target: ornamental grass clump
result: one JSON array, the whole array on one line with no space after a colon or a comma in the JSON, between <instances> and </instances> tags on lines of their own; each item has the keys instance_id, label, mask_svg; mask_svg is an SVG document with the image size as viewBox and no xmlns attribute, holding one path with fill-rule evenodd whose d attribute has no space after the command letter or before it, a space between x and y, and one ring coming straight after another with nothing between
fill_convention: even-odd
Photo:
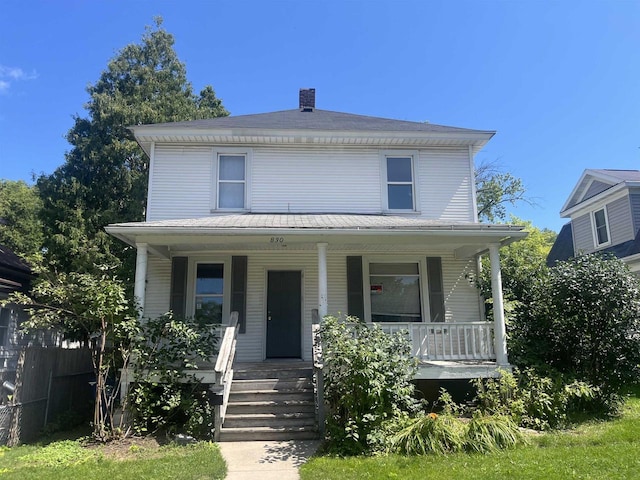
<instances>
[{"instance_id":1,"label":"ornamental grass clump","mask_svg":"<svg viewBox=\"0 0 640 480\"><path fill-rule=\"evenodd\" d=\"M446 415L438 415L433 412L415 419L407 426L390 439L389 451L391 452L411 455L442 454L460 451L464 445L464 425L461 421Z\"/></svg>"},{"instance_id":2,"label":"ornamental grass clump","mask_svg":"<svg viewBox=\"0 0 640 480\"><path fill-rule=\"evenodd\" d=\"M470 452L487 453L502 449L512 448L521 443L525 443L525 438L514 421L509 416L495 415L484 415L480 411L476 411L467 425L464 442L464 446L465 450Z\"/></svg>"}]
</instances>

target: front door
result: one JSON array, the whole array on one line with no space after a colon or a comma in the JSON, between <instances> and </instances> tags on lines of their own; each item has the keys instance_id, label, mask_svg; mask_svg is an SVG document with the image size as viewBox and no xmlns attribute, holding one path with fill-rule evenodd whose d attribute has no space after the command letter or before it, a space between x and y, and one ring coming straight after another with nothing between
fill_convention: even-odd
<instances>
[{"instance_id":1,"label":"front door","mask_svg":"<svg viewBox=\"0 0 640 480\"><path fill-rule=\"evenodd\" d=\"M266 358L301 358L301 271L268 271L267 302Z\"/></svg>"}]
</instances>

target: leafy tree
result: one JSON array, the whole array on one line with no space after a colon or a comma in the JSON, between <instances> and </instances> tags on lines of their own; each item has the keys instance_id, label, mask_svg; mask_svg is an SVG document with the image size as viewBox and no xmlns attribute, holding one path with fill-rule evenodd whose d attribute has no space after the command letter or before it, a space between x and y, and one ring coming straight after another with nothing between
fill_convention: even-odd
<instances>
[{"instance_id":1,"label":"leafy tree","mask_svg":"<svg viewBox=\"0 0 640 480\"><path fill-rule=\"evenodd\" d=\"M134 125L208 118L229 115L209 85L196 95L187 79L185 66L178 58L173 48L174 38L161 27L162 20L158 17L155 28L148 27L140 43L129 44L117 53L95 84L87 88L90 98L86 106L88 117L77 116L66 138L73 147L66 155L65 163L52 174L40 176L37 183L44 205L42 217L45 224L45 244L49 258L65 271L95 272L100 265L113 264L120 266L120 277L130 281L134 266L133 249L124 247L106 234L103 229L108 223L144 220L148 175L148 159L135 141L129 126Z\"/></svg>"},{"instance_id":2,"label":"leafy tree","mask_svg":"<svg viewBox=\"0 0 640 480\"><path fill-rule=\"evenodd\" d=\"M522 302L527 300L533 278L538 277L546 268L546 258L557 236L552 230L536 228L531 222L511 216L509 223L515 225L522 225L528 233L527 237L500 249L500 255L503 293L505 301L515 301ZM485 298L492 298L491 283L491 272L489 259L486 255L483 259L483 266L479 282L481 290Z\"/></svg>"},{"instance_id":3,"label":"leafy tree","mask_svg":"<svg viewBox=\"0 0 640 480\"><path fill-rule=\"evenodd\" d=\"M67 338L78 340L90 347L96 381L96 390L94 414L94 436L100 440L107 440L116 430L113 413L119 390L108 388L108 381L114 375L117 367L125 367L128 356L127 338L136 331L137 321L137 313L126 297L123 283L105 273L98 274L78 273L61 273L53 275L42 271L29 294L13 293L7 301L23 305L31 316L21 325L26 331L47 328L63 332Z\"/></svg>"},{"instance_id":4,"label":"leafy tree","mask_svg":"<svg viewBox=\"0 0 640 480\"><path fill-rule=\"evenodd\" d=\"M20 256L31 258L40 253L44 242L43 227L39 214L42 207L42 203L35 187L28 185L23 181L0 180L0 244L8 247Z\"/></svg>"},{"instance_id":5,"label":"leafy tree","mask_svg":"<svg viewBox=\"0 0 640 480\"><path fill-rule=\"evenodd\" d=\"M512 358L517 364L553 370L570 375L600 388L605 398L613 398L630 382L637 379L640 354L640 281L620 259L590 254L560 262L532 282L531 302L519 310L511 332L512 338Z\"/></svg>"},{"instance_id":6,"label":"leafy tree","mask_svg":"<svg viewBox=\"0 0 640 480\"><path fill-rule=\"evenodd\" d=\"M504 220L506 217L506 204L516 205L519 201L534 205L533 201L525 195L525 188L521 180L509 173L502 172L497 162L482 162L476 166L475 175L476 192L478 216L480 220L491 222L498 220Z\"/></svg>"}]
</instances>

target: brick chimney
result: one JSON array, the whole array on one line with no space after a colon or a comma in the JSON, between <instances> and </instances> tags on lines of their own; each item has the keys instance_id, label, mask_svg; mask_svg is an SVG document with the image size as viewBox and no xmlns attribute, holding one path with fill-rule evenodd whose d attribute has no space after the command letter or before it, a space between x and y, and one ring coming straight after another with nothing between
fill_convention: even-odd
<instances>
[{"instance_id":1,"label":"brick chimney","mask_svg":"<svg viewBox=\"0 0 640 480\"><path fill-rule=\"evenodd\" d=\"M315 88L303 89L301 88L299 92L299 107L302 112L312 112L315 108Z\"/></svg>"}]
</instances>

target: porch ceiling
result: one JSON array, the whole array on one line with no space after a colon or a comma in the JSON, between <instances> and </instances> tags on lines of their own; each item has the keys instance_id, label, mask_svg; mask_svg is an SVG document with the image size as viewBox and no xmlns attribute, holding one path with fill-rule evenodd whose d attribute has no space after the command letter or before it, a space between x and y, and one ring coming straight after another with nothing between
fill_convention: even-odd
<instances>
[{"instance_id":1,"label":"porch ceiling","mask_svg":"<svg viewBox=\"0 0 640 480\"><path fill-rule=\"evenodd\" d=\"M246 250L289 251L316 250L316 243L328 243L329 250L374 251L383 247L395 246L436 249L455 252L457 257L466 258L486 250L490 244L506 245L527 235L520 226L471 223L446 223L415 217L368 215L325 214L321 215L297 214L245 214L241 215L224 215L200 218L117 224L106 227L107 232L129 244L146 243L153 253L166 257L177 251L231 251Z\"/></svg>"}]
</instances>

